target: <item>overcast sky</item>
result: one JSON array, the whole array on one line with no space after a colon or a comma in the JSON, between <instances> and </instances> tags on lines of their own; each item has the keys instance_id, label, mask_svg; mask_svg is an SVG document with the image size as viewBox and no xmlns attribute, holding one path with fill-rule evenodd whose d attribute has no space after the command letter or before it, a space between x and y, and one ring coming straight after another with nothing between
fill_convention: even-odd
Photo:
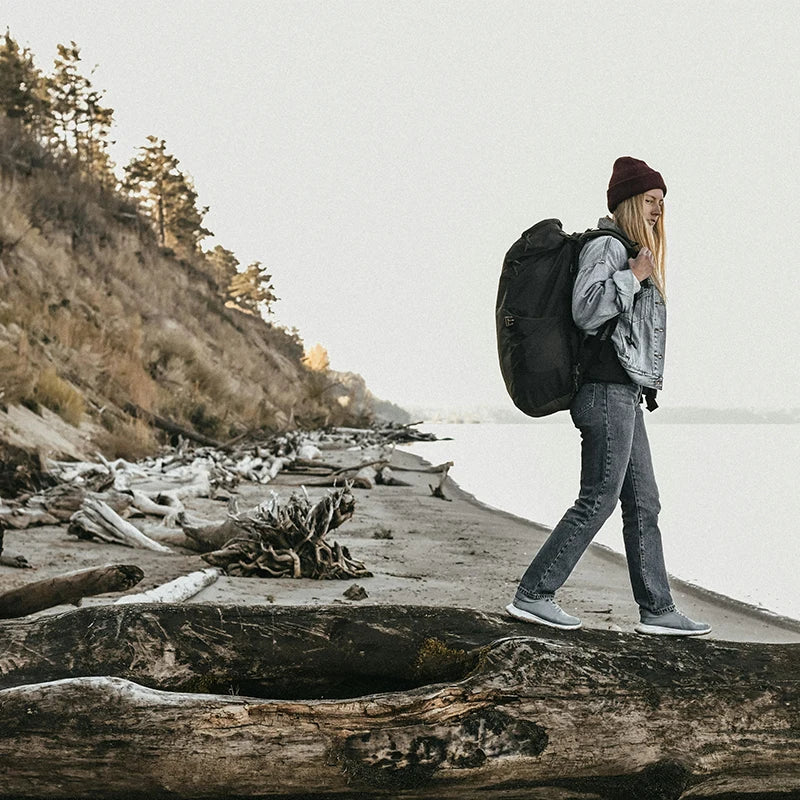
<instances>
[{"instance_id":1,"label":"overcast sky","mask_svg":"<svg viewBox=\"0 0 800 800\"><path fill-rule=\"evenodd\" d=\"M124 165L150 134L161 137L194 180L216 243L233 250L243 264L259 259L274 272L277 322L298 328L307 346L322 342L335 369L360 371L375 394L405 405L508 405L496 357L493 310L502 255L522 230L541 218L560 217L568 230L585 230L605 213L605 192L613 161L622 154L644 159L666 178L669 331L663 405L797 407L798 402L798 175L800 171L800 6L793 2L464 2L340 2L263 2L3 0L0 19L48 72L58 43L75 41L116 116L114 159Z\"/></svg>"}]
</instances>

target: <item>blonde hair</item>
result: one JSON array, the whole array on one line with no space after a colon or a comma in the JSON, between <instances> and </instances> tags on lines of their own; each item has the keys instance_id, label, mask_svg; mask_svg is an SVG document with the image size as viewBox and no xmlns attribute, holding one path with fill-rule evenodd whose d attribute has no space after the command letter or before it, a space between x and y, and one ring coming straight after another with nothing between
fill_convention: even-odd
<instances>
[{"instance_id":1,"label":"blonde hair","mask_svg":"<svg viewBox=\"0 0 800 800\"><path fill-rule=\"evenodd\" d=\"M655 264L652 279L664 299L666 299L665 282L666 242L664 223L664 208L655 225L651 226L646 220L645 213L645 194L641 193L620 202L613 212L613 219L616 225L632 240L642 247L646 247L652 252Z\"/></svg>"}]
</instances>

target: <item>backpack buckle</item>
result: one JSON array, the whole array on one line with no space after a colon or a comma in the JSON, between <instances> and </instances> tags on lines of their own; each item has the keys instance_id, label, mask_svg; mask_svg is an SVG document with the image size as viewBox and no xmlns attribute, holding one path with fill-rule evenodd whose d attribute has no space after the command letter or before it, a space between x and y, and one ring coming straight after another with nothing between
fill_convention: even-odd
<instances>
[{"instance_id":1,"label":"backpack buckle","mask_svg":"<svg viewBox=\"0 0 800 800\"><path fill-rule=\"evenodd\" d=\"M504 319L504 324L506 328L511 327L515 324L515 318L512 316L505 316Z\"/></svg>"}]
</instances>

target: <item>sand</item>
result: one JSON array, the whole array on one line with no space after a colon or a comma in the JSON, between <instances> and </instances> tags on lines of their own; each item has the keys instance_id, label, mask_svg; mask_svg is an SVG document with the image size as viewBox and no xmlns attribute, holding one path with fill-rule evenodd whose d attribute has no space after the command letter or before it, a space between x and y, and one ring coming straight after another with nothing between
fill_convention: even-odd
<instances>
[{"instance_id":1,"label":"sand","mask_svg":"<svg viewBox=\"0 0 800 800\"><path fill-rule=\"evenodd\" d=\"M189 601L216 604L328 605L333 604L399 604L453 606L500 614L513 596L519 578L547 534L548 528L483 505L449 479L444 487L449 502L432 496L429 485L438 483L438 475L423 472L425 461L411 454L395 450L391 464L416 470L397 473L413 485L406 487L377 486L371 490L354 490L357 500L355 516L327 537L348 546L352 556L364 562L374 576L353 581L328 581L223 577ZM83 567L112 563L136 564L145 571L145 579L129 593L139 592L208 565L196 553L176 547L171 555L78 539L67 533L65 525L6 531L5 554L23 554L35 569L21 570L0 566L0 590ZM587 627L630 632L639 617L631 593L624 557L598 545L591 545L557 598L566 611L579 615ZM673 593L679 609L714 626L710 639L780 643L800 642L800 621L785 619L672 578ZM284 499L301 485L313 483L314 478L282 474L268 486L241 484L238 492L242 509L266 500L272 490ZM226 501L199 499L190 503L190 511L204 518L222 520L226 513ZM377 456L377 451L326 450L324 460L348 466ZM349 600L342 594L355 583L363 587L368 596L361 601ZM111 603L118 595L87 598L83 604ZM321 496L327 489L310 486L311 497ZM71 608L62 606L39 614L59 613Z\"/></svg>"}]
</instances>

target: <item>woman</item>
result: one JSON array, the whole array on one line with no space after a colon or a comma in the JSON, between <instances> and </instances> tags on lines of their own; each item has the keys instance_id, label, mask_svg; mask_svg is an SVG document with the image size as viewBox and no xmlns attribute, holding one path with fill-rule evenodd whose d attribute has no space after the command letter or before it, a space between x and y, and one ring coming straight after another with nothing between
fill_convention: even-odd
<instances>
[{"instance_id":1,"label":"woman","mask_svg":"<svg viewBox=\"0 0 800 800\"><path fill-rule=\"evenodd\" d=\"M581 251L573 295L572 311L575 322L587 335L583 361L582 382L569 410L582 438L581 494L552 532L524 574L507 612L515 618L563 629L580 628L581 620L562 611L553 596L566 580L582 555L620 499L622 510L624 544L634 597L640 608L640 623L634 628L641 633L669 635L698 635L710 632L711 626L690 619L675 609L665 568L658 519L660 504L641 407L643 396L650 410L656 407L655 394L662 384L666 321L664 294L664 197L667 190L662 176L640 160L625 156L616 160L606 196L611 217L599 220L599 228L618 231L641 246L636 258L629 258L624 244L612 235L591 238Z\"/></svg>"}]
</instances>

